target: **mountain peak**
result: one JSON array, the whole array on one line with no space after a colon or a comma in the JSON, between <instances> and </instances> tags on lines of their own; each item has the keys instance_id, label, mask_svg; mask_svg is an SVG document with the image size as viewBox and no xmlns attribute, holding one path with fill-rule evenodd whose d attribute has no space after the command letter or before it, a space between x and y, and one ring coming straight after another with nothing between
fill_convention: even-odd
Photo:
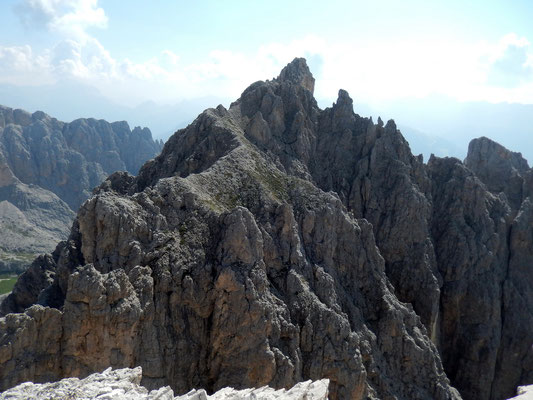
<instances>
[{"instance_id":1,"label":"mountain peak","mask_svg":"<svg viewBox=\"0 0 533 400\"><path fill-rule=\"evenodd\" d=\"M477 159L496 159L510 164L520 172L526 172L529 168L528 162L523 158L521 153L511 151L500 144L486 137L481 137L471 140L468 148L467 163Z\"/></svg>"},{"instance_id":2,"label":"mountain peak","mask_svg":"<svg viewBox=\"0 0 533 400\"><path fill-rule=\"evenodd\" d=\"M315 80L307 65L305 58L296 58L285 67L284 67L280 74L278 78L279 81L288 81L300 85L312 93L314 92L314 88Z\"/></svg>"}]
</instances>

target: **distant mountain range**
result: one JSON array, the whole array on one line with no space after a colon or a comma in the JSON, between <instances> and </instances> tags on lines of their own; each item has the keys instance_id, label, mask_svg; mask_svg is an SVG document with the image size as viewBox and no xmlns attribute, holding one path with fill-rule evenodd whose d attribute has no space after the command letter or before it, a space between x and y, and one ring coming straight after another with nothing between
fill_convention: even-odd
<instances>
[{"instance_id":1,"label":"distant mountain range","mask_svg":"<svg viewBox=\"0 0 533 400\"><path fill-rule=\"evenodd\" d=\"M435 95L425 98L417 99L409 98L387 102L375 107L363 107L363 115L381 115L384 120L393 117L409 142L414 153L423 153L426 160L431 152L441 156L453 156L462 159L466 156L469 142L474 138L482 136L487 136L508 148L520 152L529 161L533 160L533 105L521 104L477 102L459 102L449 97ZM357 113L358 106L354 105Z\"/></svg>"},{"instance_id":2,"label":"distant mountain range","mask_svg":"<svg viewBox=\"0 0 533 400\"><path fill-rule=\"evenodd\" d=\"M533 160L533 105L478 102L460 102L445 96L434 95L426 98L408 98L385 102L372 106L355 101L354 110L360 115L372 116L376 121L379 115L384 120L393 118L409 143L414 154L423 154L426 162L432 153L438 156L453 156L462 160L466 156L468 144L472 139L481 136L488 136L509 148L521 152L526 159ZM7 104L29 110L43 109L60 119L67 121L89 116L109 120L125 120L134 125L149 126L154 137L165 140L178 129L186 127L203 110L216 104L230 105L230 99L210 96L184 100L171 104L163 105L150 101L131 107L120 105L105 97L95 88L72 81L65 81L54 85L44 86L20 86L0 84L0 104ZM318 103L324 107L329 102L319 98Z\"/></svg>"},{"instance_id":3,"label":"distant mountain range","mask_svg":"<svg viewBox=\"0 0 533 400\"><path fill-rule=\"evenodd\" d=\"M172 105L162 105L147 101L135 107L129 107L118 104L100 94L96 88L73 81L65 81L54 85L40 86L18 86L6 84L0 84L0 104L8 104L13 107L29 110L44 110L62 120L69 121L80 118L90 117L112 121L123 120L127 121L133 126L148 126L155 138L165 140L178 129L186 126L203 110L215 104L229 104L229 100L210 96L182 101Z\"/></svg>"},{"instance_id":4,"label":"distant mountain range","mask_svg":"<svg viewBox=\"0 0 533 400\"><path fill-rule=\"evenodd\" d=\"M143 163L158 154L162 147L162 141L153 141L150 129L137 127L131 130L126 122L109 123L103 120L89 119L78 119L70 123L64 123L40 111L32 114L22 110L0 106L0 228L2 232L0 239L0 269L12 269L18 266L23 267L35 258L35 254L52 250L58 241L67 238L75 211L89 196L93 188L98 185L111 173L121 170L136 174Z\"/></svg>"}]
</instances>

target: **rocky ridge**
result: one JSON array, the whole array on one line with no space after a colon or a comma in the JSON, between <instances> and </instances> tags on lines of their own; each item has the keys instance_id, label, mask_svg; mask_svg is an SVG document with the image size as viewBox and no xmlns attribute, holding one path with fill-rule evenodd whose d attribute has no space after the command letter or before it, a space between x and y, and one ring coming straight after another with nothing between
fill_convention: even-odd
<instances>
[{"instance_id":1,"label":"rocky ridge","mask_svg":"<svg viewBox=\"0 0 533 400\"><path fill-rule=\"evenodd\" d=\"M21 277L12 296L2 303L3 313L26 310L0 319L0 388L8 388L24 380L43 382L70 376L85 376L103 368L143 366L143 385L151 389L167 385L180 394L199 386L210 392L226 387L289 387L303 380L329 378L332 399L503 399L513 395L516 385L533 382L530 345L533 341L533 296L528 286L532 257L531 172L525 160L484 138L473 142L466 160L432 157L427 164L413 155L393 121L375 123L354 113L352 100L343 89L330 109L320 110L313 97L314 80L303 59L295 59L274 80L252 84L228 110L221 106L204 111L192 124L169 139L160 155L144 165L136 178L124 173L112 174L81 207L68 241L60 244L52 255L34 262L27 284Z\"/></svg>"},{"instance_id":2,"label":"rocky ridge","mask_svg":"<svg viewBox=\"0 0 533 400\"><path fill-rule=\"evenodd\" d=\"M0 239L0 270L24 270L37 253L43 253L53 250L58 241L67 238L77 209L90 195L92 188L98 185L112 172L123 170L135 174L144 162L158 154L162 146L160 142L154 142L148 129L136 128L131 132L126 122L109 123L92 119L79 119L70 123L63 123L39 111L31 114L21 110L0 106L0 228L4 234Z\"/></svg>"}]
</instances>

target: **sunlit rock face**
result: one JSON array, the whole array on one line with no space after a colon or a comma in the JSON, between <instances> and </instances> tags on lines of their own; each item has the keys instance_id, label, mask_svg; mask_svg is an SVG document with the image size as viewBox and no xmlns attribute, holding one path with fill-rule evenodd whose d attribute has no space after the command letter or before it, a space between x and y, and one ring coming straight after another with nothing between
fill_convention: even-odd
<instances>
[{"instance_id":1,"label":"sunlit rock face","mask_svg":"<svg viewBox=\"0 0 533 400\"><path fill-rule=\"evenodd\" d=\"M36 185L55 194L75 210L88 198L93 188L101 183L106 176L116 171L127 171L132 174L136 174L143 163L158 154L161 149L161 143L152 139L151 132L146 128L142 129L137 127L131 131L126 122L109 123L103 120L81 118L69 123L62 122L40 111L31 114L22 110L0 106L0 187L6 166L16 178L23 183Z\"/></svg>"},{"instance_id":2,"label":"sunlit rock face","mask_svg":"<svg viewBox=\"0 0 533 400\"><path fill-rule=\"evenodd\" d=\"M108 174L121 170L136 174L144 162L158 154L162 143L153 140L148 129L135 128L132 132L125 122L109 123L103 120L79 119L70 123L64 123L41 112L29 113L0 106L0 233L0 272L22 272L30 265L36 254L51 252L59 241L67 238L77 209L90 195L93 188L101 183Z\"/></svg>"},{"instance_id":3,"label":"sunlit rock face","mask_svg":"<svg viewBox=\"0 0 533 400\"><path fill-rule=\"evenodd\" d=\"M106 368L142 367L142 384L153 390L168 385L178 394L200 387L211 393L228 386L240 389L267 385L279 390L307 380L329 379L329 397L335 399L503 399L513 395L517 385L531 382L533 330L530 266L533 260L530 169L517 158L508 169L513 187L488 185L479 160L492 160L486 167L501 165L506 154L494 145L478 146L464 164L457 159L432 157L427 164L413 154L393 121L376 123L354 113L352 98L343 89L330 109L319 110L312 93L314 80L303 59L295 59L273 80L253 83L228 110L221 106L204 111L192 124L170 138L159 156L144 165L136 178L124 172L111 175L80 208L68 241L59 245L51 257L34 265L35 278L53 270L53 277L32 286L34 302L16 298L4 309L18 311L38 302L22 314L10 314L0 320L0 385L4 389L26 380L41 382L72 376L83 377ZM520 197L514 190L521 178Z\"/></svg>"}]
</instances>

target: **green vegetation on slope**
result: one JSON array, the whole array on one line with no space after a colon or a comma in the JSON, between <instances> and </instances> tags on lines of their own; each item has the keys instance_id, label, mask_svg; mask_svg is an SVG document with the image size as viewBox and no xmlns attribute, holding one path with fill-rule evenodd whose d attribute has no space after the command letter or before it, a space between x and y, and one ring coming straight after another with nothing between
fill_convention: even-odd
<instances>
[{"instance_id":1,"label":"green vegetation on slope","mask_svg":"<svg viewBox=\"0 0 533 400\"><path fill-rule=\"evenodd\" d=\"M15 275L0 275L0 295L3 294L11 292L16 282L18 277Z\"/></svg>"}]
</instances>

